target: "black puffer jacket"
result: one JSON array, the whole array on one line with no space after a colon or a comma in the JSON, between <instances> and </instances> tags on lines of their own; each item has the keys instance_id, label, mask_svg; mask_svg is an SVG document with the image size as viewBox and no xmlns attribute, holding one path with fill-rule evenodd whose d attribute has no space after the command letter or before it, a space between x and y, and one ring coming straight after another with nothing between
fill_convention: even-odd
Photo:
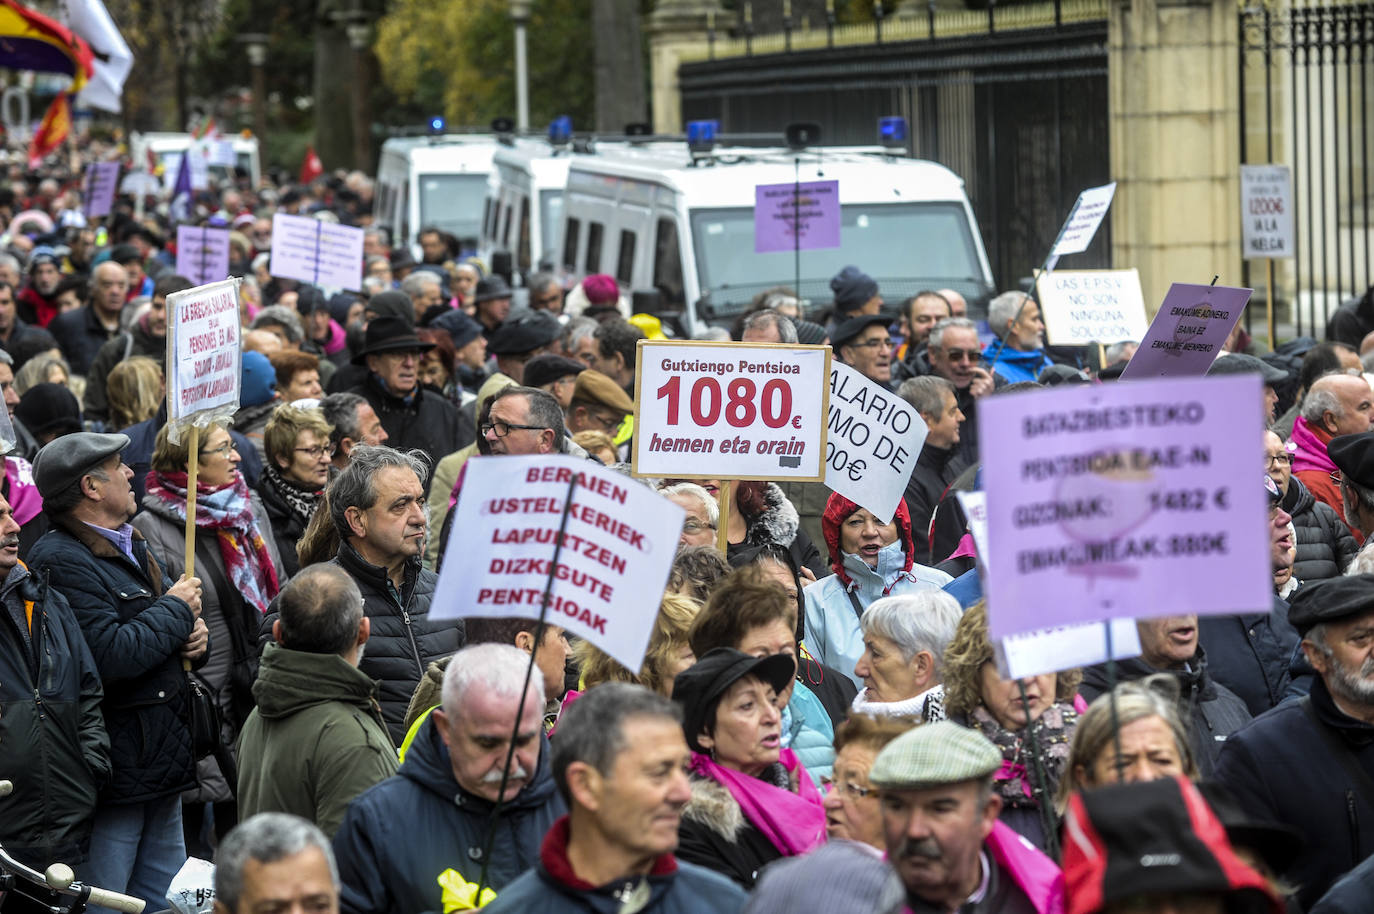
<instances>
[{"instance_id":1,"label":"black puffer jacket","mask_svg":"<svg viewBox=\"0 0 1374 914\"><path fill-rule=\"evenodd\" d=\"M931 521L937 506L948 488L966 467L956 448L938 448L927 442L922 448L907 484L904 494L912 520L915 541L919 544L928 543Z\"/></svg>"},{"instance_id":2,"label":"black puffer jacket","mask_svg":"<svg viewBox=\"0 0 1374 914\"><path fill-rule=\"evenodd\" d=\"M35 544L28 561L33 572L47 579L70 603L103 681L105 696L101 707L111 742L112 777L101 799L106 804L133 804L180 793L195 785L195 763L190 732L187 679L179 653L192 631L195 619L187 603L164 592L172 584L158 565L141 534L133 530L133 563L105 538L86 525L66 517L52 518L52 528Z\"/></svg>"},{"instance_id":3,"label":"black puffer jacket","mask_svg":"<svg viewBox=\"0 0 1374 914\"><path fill-rule=\"evenodd\" d=\"M1360 547L1333 508L1315 498L1297 477L1292 476L1281 504L1284 511L1292 516L1296 535L1296 555L1293 574L1298 581L1311 582L1341 576Z\"/></svg>"},{"instance_id":4,"label":"black puffer jacket","mask_svg":"<svg viewBox=\"0 0 1374 914\"><path fill-rule=\"evenodd\" d=\"M464 623L459 619L432 621L427 617L437 582L437 574L422 567L418 556L407 564L402 592L398 594L383 568L370 564L348 543L343 543L332 562L343 568L356 581L364 600L364 613L370 620L371 634L358 669L380 683L379 700L390 736L398 746L405 737L404 717L412 695L419 684L429 663L447 657L465 644ZM260 642L270 642L272 625L278 614L272 610L263 620Z\"/></svg>"},{"instance_id":5,"label":"black puffer jacket","mask_svg":"<svg viewBox=\"0 0 1374 914\"><path fill-rule=\"evenodd\" d=\"M437 460L475 441L475 426L467 429L456 406L433 388L418 386L409 403L384 390L375 375L370 374L365 382L350 391L368 400L388 435L388 446L402 450L418 448L430 456L430 470L423 482L427 491Z\"/></svg>"}]
</instances>

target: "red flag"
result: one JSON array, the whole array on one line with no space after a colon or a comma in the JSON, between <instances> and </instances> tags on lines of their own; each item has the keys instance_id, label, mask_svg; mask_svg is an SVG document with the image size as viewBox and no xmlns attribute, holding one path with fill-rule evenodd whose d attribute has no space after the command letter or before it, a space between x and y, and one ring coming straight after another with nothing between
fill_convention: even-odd
<instances>
[{"instance_id":1,"label":"red flag","mask_svg":"<svg viewBox=\"0 0 1374 914\"><path fill-rule=\"evenodd\" d=\"M306 154L301 167L298 181L303 184L308 184L323 173L322 163L312 146L307 146Z\"/></svg>"},{"instance_id":2,"label":"red flag","mask_svg":"<svg viewBox=\"0 0 1374 914\"><path fill-rule=\"evenodd\" d=\"M70 132L71 122L69 94L64 93L58 95L50 105L39 127L33 137L28 153L29 168L38 168L43 158L58 148L67 138Z\"/></svg>"}]
</instances>

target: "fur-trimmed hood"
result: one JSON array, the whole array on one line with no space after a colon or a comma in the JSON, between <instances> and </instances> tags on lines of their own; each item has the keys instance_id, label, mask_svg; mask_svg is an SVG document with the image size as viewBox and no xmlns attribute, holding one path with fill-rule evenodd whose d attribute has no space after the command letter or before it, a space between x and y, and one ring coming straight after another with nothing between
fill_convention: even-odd
<instances>
[{"instance_id":1,"label":"fur-trimmed hood","mask_svg":"<svg viewBox=\"0 0 1374 914\"><path fill-rule=\"evenodd\" d=\"M747 528L743 546L755 548L771 545L776 545L785 549L791 546L797 535L800 525L799 513L776 483L767 482L763 491L764 511L746 518Z\"/></svg>"},{"instance_id":2,"label":"fur-trimmed hood","mask_svg":"<svg viewBox=\"0 0 1374 914\"><path fill-rule=\"evenodd\" d=\"M691 798L682 813L683 818L705 826L727 841L734 842L746 824L742 809L726 787L715 780L693 776L690 780Z\"/></svg>"}]
</instances>

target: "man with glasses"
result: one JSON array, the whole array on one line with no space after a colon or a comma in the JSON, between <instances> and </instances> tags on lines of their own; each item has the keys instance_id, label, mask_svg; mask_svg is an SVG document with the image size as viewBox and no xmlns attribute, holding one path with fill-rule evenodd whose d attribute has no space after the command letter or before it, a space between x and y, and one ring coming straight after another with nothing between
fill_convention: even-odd
<instances>
[{"instance_id":1,"label":"man with glasses","mask_svg":"<svg viewBox=\"0 0 1374 914\"><path fill-rule=\"evenodd\" d=\"M989 303L988 322L997 338L989 344L984 354L992 372L1009 383L1037 380L1041 371L1053 363L1044 351L1045 326L1038 303L1029 295L1020 291L1009 291L997 296Z\"/></svg>"},{"instance_id":2,"label":"man with glasses","mask_svg":"<svg viewBox=\"0 0 1374 914\"><path fill-rule=\"evenodd\" d=\"M892 342L888 329L893 319L888 313L862 314L849 318L839 324L831 335L833 350L841 362L849 366L885 390L890 390L890 371Z\"/></svg>"},{"instance_id":3,"label":"man with glasses","mask_svg":"<svg viewBox=\"0 0 1374 914\"><path fill-rule=\"evenodd\" d=\"M601 431L613 437L627 416L634 414L634 402L612 379L595 370L588 369L578 373L567 415L567 429L573 434L583 431Z\"/></svg>"},{"instance_id":4,"label":"man with glasses","mask_svg":"<svg viewBox=\"0 0 1374 914\"><path fill-rule=\"evenodd\" d=\"M438 391L420 386L417 372L422 354L435 346L418 338L413 327L402 317L382 315L367 325L364 348L353 358L353 364L367 367L368 377L351 391L364 397L380 419L390 445L403 449L418 449L432 455L447 455L471 442L463 439L458 408ZM428 464L422 482L427 488L433 466Z\"/></svg>"},{"instance_id":5,"label":"man with glasses","mask_svg":"<svg viewBox=\"0 0 1374 914\"><path fill-rule=\"evenodd\" d=\"M559 280L553 273L541 272L533 275L529 281L529 307L533 310L544 310L556 316L562 314L564 303L563 289Z\"/></svg>"},{"instance_id":6,"label":"man with glasses","mask_svg":"<svg viewBox=\"0 0 1374 914\"><path fill-rule=\"evenodd\" d=\"M933 374L946 379L954 385L958 407L965 417L960 433L959 454L966 465L978 461L978 439L977 404L981 398L991 393L997 385L997 380L983 365L976 324L970 318L954 317L938 321L927 339L927 355Z\"/></svg>"},{"instance_id":7,"label":"man with glasses","mask_svg":"<svg viewBox=\"0 0 1374 914\"><path fill-rule=\"evenodd\" d=\"M535 389L509 385L491 399L489 418L478 430L487 443L491 455L525 455L563 452L567 437L565 433L563 413L551 395Z\"/></svg>"}]
</instances>

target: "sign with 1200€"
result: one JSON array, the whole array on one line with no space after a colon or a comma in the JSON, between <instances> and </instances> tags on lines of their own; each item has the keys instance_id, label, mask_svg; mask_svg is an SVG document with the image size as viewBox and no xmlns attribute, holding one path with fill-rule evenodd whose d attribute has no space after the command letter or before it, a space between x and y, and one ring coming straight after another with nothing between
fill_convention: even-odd
<instances>
[{"instance_id":1,"label":"sign with 1200\u20ac","mask_svg":"<svg viewBox=\"0 0 1374 914\"><path fill-rule=\"evenodd\" d=\"M818 481L823 480L831 348L823 346L641 340L639 344L635 390L636 415L632 454L633 475L655 477Z\"/></svg>"}]
</instances>

